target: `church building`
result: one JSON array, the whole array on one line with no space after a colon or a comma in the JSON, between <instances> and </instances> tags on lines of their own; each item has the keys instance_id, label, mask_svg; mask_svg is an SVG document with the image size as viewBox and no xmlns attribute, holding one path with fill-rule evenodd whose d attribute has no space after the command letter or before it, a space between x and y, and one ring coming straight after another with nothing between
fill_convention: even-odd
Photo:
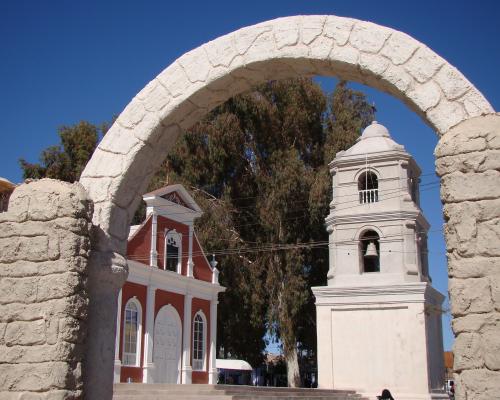
<instances>
[{"instance_id":1,"label":"church building","mask_svg":"<svg viewBox=\"0 0 500 400\"><path fill-rule=\"evenodd\" d=\"M326 223L329 234L329 266L327 286L312 288L316 299L318 358L318 383L320 388L355 389L372 398L387 387L398 400L411 399L448 399L443 391L444 377L442 326L441 321L443 295L432 287L428 264L427 235L430 226L420 208L419 185L421 171L412 156L393 140L385 127L374 121L350 149L338 153L329 166L333 177L333 197Z\"/></svg>"},{"instance_id":2,"label":"church building","mask_svg":"<svg viewBox=\"0 0 500 400\"><path fill-rule=\"evenodd\" d=\"M208 261L194 231L194 220L202 215L202 210L182 185L171 185L143 195L147 208L145 221L140 225L131 227L128 240L127 255L129 275L119 295L115 347L115 382L169 383L185 384L217 382L216 355L216 334L218 294L226 289L218 283L218 272L215 260Z\"/></svg>"}]
</instances>

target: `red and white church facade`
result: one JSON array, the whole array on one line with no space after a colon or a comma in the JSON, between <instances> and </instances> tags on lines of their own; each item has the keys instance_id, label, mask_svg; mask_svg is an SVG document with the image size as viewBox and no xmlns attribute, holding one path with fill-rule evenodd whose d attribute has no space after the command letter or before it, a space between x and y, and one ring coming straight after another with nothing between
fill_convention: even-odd
<instances>
[{"instance_id":1,"label":"red and white church facade","mask_svg":"<svg viewBox=\"0 0 500 400\"><path fill-rule=\"evenodd\" d=\"M182 185L171 185L143 195L147 208L145 221L140 225L131 227L127 250L129 273L127 280L120 292L118 300L117 326L115 346L115 382L172 383L184 384L217 382L216 355L216 334L218 294L226 289L218 284L218 270L207 259L194 231L194 220L202 215L202 211Z\"/></svg>"}]
</instances>

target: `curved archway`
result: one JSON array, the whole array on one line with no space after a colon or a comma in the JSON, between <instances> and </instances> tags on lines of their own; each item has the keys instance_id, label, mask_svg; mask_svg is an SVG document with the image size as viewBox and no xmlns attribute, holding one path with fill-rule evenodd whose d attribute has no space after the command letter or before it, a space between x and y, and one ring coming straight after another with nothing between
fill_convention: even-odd
<instances>
[{"instance_id":1,"label":"curved archway","mask_svg":"<svg viewBox=\"0 0 500 400\"><path fill-rule=\"evenodd\" d=\"M368 22L333 16L296 16L276 19L244 28L207 43L183 55L163 71L135 96L120 115L98 147L84 171L80 181L88 191L95 204L94 223L99 226L107 239L99 241L99 250L117 249L123 253L123 242L128 232L128 222L134 213L139 197L150 178L182 131L190 127L214 107L231 97L267 80L298 76L325 75L360 82L386 92L402 100L440 134L469 118L494 112L492 107L477 89L455 68L423 44L401 32Z\"/></svg>"},{"instance_id":2,"label":"curved archway","mask_svg":"<svg viewBox=\"0 0 500 400\"><path fill-rule=\"evenodd\" d=\"M368 22L333 16L298 16L277 19L241 29L205 44L183 55L157 76L127 105L96 150L80 179L95 204L93 219L95 238L90 266L90 292L89 349L86 385L90 398L109 398L113 373L103 376L101 366L112 371L112 351L102 352L102 348L112 348L115 305L109 301L117 292L126 274L126 262L119 254L124 254L129 222L149 180L182 131L190 127L209 111L229 98L267 80L302 76L325 75L359 82L388 93L402 100L442 137L437 153L442 157L468 153L463 143L470 139L471 131L464 126L469 122L486 137L490 129L499 130L498 118L477 125L474 118L495 113L487 100L459 71L423 44L401 32ZM449 174L443 180L443 201L452 203L454 199L491 198L491 194L464 193L457 188L465 181L449 173L452 163L464 164L463 157L437 164L441 175ZM481 175L482 184L491 188L498 174L492 172ZM461 210L449 207L450 218L459 214ZM452 148L454 142L460 142L463 148ZM475 173L485 171L466 165Z\"/></svg>"}]
</instances>

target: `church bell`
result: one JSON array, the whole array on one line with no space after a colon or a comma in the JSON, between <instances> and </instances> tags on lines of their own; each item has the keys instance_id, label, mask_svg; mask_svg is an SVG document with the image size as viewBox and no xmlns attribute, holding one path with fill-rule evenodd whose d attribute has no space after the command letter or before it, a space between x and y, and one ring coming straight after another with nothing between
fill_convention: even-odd
<instances>
[{"instance_id":1,"label":"church bell","mask_svg":"<svg viewBox=\"0 0 500 400\"><path fill-rule=\"evenodd\" d=\"M364 257L369 258L379 257L378 256L378 255L376 247L374 242L370 242L367 247Z\"/></svg>"}]
</instances>

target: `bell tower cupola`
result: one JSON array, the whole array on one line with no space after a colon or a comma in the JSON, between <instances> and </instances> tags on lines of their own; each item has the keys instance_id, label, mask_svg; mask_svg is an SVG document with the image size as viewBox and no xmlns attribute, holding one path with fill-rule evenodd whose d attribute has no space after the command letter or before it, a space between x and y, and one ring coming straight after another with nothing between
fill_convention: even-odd
<instances>
[{"instance_id":1,"label":"bell tower cupola","mask_svg":"<svg viewBox=\"0 0 500 400\"><path fill-rule=\"evenodd\" d=\"M347 150L338 153L333 161L329 164L333 179L333 194L326 225L329 233L330 267L328 274L328 284L332 286L385 284L424 281L429 281L427 261L427 233L429 225L420 208L419 199L419 178L421 171L412 156L400 145L393 140L386 127L375 121L366 128L353 146Z\"/></svg>"}]
</instances>

